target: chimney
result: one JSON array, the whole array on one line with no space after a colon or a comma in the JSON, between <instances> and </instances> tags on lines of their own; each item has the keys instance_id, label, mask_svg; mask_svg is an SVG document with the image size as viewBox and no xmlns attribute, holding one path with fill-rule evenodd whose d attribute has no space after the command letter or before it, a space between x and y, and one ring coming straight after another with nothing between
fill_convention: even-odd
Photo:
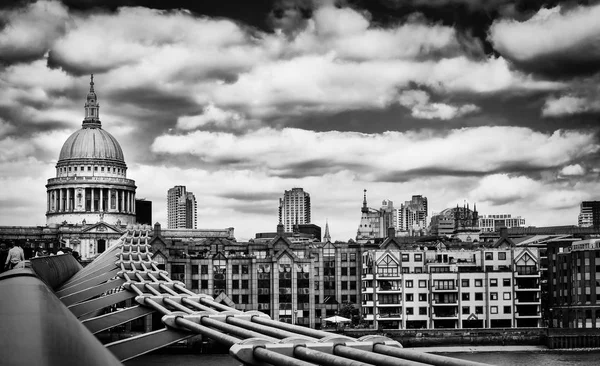
<instances>
[{"instance_id":1,"label":"chimney","mask_svg":"<svg viewBox=\"0 0 600 366\"><path fill-rule=\"evenodd\" d=\"M387 237L390 238L395 238L395 228L393 227L389 227L388 230Z\"/></svg>"},{"instance_id":2,"label":"chimney","mask_svg":"<svg viewBox=\"0 0 600 366\"><path fill-rule=\"evenodd\" d=\"M500 231L500 238L508 238L508 231L507 227L501 227L499 231Z\"/></svg>"},{"instance_id":3,"label":"chimney","mask_svg":"<svg viewBox=\"0 0 600 366\"><path fill-rule=\"evenodd\" d=\"M154 225L154 237L158 237L161 236L161 226L159 222L156 222Z\"/></svg>"},{"instance_id":4,"label":"chimney","mask_svg":"<svg viewBox=\"0 0 600 366\"><path fill-rule=\"evenodd\" d=\"M284 225L281 223L280 222L277 226L277 235L280 236L284 236Z\"/></svg>"}]
</instances>

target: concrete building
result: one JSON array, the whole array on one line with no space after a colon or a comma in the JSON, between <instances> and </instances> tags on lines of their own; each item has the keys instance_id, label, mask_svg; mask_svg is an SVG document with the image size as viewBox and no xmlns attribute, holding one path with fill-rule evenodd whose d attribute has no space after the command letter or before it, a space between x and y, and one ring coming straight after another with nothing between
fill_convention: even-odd
<instances>
[{"instance_id":1,"label":"concrete building","mask_svg":"<svg viewBox=\"0 0 600 366\"><path fill-rule=\"evenodd\" d=\"M356 242L360 244L382 242L385 238L390 227L394 228L397 222L396 211L391 200L383 200L382 205L380 209L369 208L367 204L366 190L364 190L363 204L361 210L361 218L357 232Z\"/></svg>"},{"instance_id":2,"label":"concrete building","mask_svg":"<svg viewBox=\"0 0 600 366\"><path fill-rule=\"evenodd\" d=\"M490 215L484 215L478 218L478 222L479 228L482 233L489 232L495 232L499 231L503 227L509 228L518 227L525 227L525 219L520 216L512 217L512 214L492 214Z\"/></svg>"},{"instance_id":3,"label":"concrete building","mask_svg":"<svg viewBox=\"0 0 600 366\"><path fill-rule=\"evenodd\" d=\"M136 223L141 224L152 225L152 201L147 200L142 198L143 199L136 199L135 203L136 207Z\"/></svg>"},{"instance_id":4,"label":"concrete building","mask_svg":"<svg viewBox=\"0 0 600 366\"><path fill-rule=\"evenodd\" d=\"M396 241L389 239L378 249L362 252L362 314L364 319L376 328L394 329L427 328L488 328L541 327L541 314L539 257L536 249L499 247L470 250L448 250L443 246L431 249L425 248L408 249L400 247Z\"/></svg>"},{"instance_id":5,"label":"concrete building","mask_svg":"<svg viewBox=\"0 0 600 366\"><path fill-rule=\"evenodd\" d=\"M578 216L578 227L589 227L600 228L600 201L583 201L580 205L580 212Z\"/></svg>"},{"instance_id":6,"label":"concrete building","mask_svg":"<svg viewBox=\"0 0 600 366\"><path fill-rule=\"evenodd\" d=\"M561 328L600 328L600 239L595 238L575 241L571 243L563 241L549 246L547 250L548 262L548 298L550 314L550 326Z\"/></svg>"},{"instance_id":7,"label":"concrete building","mask_svg":"<svg viewBox=\"0 0 600 366\"><path fill-rule=\"evenodd\" d=\"M397 211L397 223L395 226L397 232L405 232L408 236L424 235L427 229L428 203L427 198L420 195L413 195L410 201L405 201Z\"/></svg>"},{"instance_id":8,"label":"concrete building","mask_svg":"<svg viewBox=\"0 0 600 366\"><path fill-rule=\"evenodd\" d=\"M311 224L311 206L310 195L301 188L293 188L290 190L284 190L284 196L280 199L279 206L279 219L283 224L286 232L292 232L295 224Z\"/></svg>"},{"instance_id":9,"label":"concrete building","mask_svg":"<svg viewBox=\"0 0 600 366\"><path fill-rule=\"evenodd\" d=\"M46 216L48 225L94 223L101 221L113 225L123 225L135 223L135 197L136 189L135 182L126 176L127 168L122 150L117 140L109 133L103 129L99 116L99 106L92 75L84 109L85 115L81 129L73 133L63 144L56 166L56 177L47 180L47 205Z\"/></svg>"},{"instance_id":10,"label":"concrete building","mask_svg":"<svg viewBox=\"0 0 600 366\"><path fill-rule=\"evenodd\" d=\"M196 229L197 227L197 204L195 196L193 193L186 190L186 186L176 186L168 190L167 197L167 214L168 228L173 229L181 228Z\"/></svg>"}]
</instances>

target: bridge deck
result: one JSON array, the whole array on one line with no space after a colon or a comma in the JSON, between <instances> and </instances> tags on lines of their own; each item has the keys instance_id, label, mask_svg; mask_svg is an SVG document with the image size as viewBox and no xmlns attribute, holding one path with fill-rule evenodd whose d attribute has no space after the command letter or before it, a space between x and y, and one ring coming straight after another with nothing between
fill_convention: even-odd
<instances>
[{"instance_id":1,"label":"bridge deck","mask_svg":"<svg viewBox=\"0 0 600 366\"><path fill-rule=\"evenodd\" d=\"M118 244L113 246L55 290L56 296L92 335L150 314L160 313L165 328L104 345L118 360L125 361L198 334L202 335L230 347L230 354L245 365L292 365L305 366L317 364L326 365L458 365L477 366L483 364L404 349L397 341L381 336L365 336L358 339L272 320L266 314L256 311L243 312L218 302L209 295L192 293L182 282L172 280L166 271L160 270L152 259L149 242L149 227L137 226L125 232ZM134 298L132 306L106 313L105 309Z\"/></svg>"}]
</instances>

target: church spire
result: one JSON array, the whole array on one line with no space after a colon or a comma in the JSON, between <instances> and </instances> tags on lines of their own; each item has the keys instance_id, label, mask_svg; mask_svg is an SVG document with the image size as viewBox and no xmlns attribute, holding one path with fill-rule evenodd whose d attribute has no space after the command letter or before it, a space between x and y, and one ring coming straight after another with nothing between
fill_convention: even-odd
<instances>
[{"instance_id":1,"label":"church spire","mask_svg":"<svg viewBox=\"0 0 600 366\"><path fill-rule=\"evenodd\" d=\"M368 212L367 201L366 194L367 190L365 188L364 190L364 194L362 210L360 211L364 212Z\"/></svg>"},{"instance_id":2,"label":"church spire","mask_svg":"<svg viewBox=\"0 0 600 366\"><path fill-rule=\"evenodd\" d=\"M326 221L325 233L323 237L323 242L331 242L331 237L329 232L328 221Z\"/></svg>"},{"instance_id":3,"label":"church spire","mask_svg":"<svg viewBox=\"0 0 600 366\"><path fill-rule=\"evenodd\" d=\"M87 94L85 106L85 117L82 125L85 128L101 128L101 123L99 119L99 105L97 101L97 96L94 89L94 85L93 74L90 74L90 89L88 94Z\"/></svg>"}]
</instances>

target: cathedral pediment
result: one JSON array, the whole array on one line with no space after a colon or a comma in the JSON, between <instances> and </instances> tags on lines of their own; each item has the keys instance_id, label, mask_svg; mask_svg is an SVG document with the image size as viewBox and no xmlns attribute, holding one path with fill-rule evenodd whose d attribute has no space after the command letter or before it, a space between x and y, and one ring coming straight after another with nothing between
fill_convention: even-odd
<instances>
[{"instance_id":1,"label":"cathedral pediment","mask_svg":"<svg viewBox=\"0 0 600 366\"><path fill-rule=\"evenodd\" d=\"M100 222L86 228L82 230L82 233L90 233L117 234L122 234L123 232L116 227L108 224L104 222Z\"/></svg>"}]
</instances>

